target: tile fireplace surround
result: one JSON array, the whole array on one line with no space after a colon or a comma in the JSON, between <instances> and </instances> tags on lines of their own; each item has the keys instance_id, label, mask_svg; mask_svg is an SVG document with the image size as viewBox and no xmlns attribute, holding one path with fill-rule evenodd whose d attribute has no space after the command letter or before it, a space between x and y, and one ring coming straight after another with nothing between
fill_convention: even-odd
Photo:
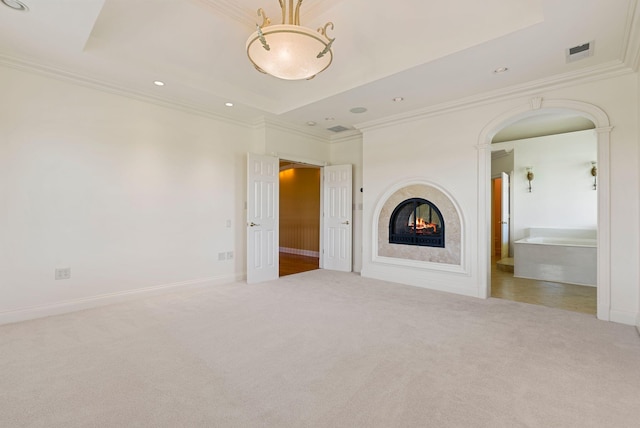
<instances>
[{"instance_id":1,"label":"tile fireplace surround","mask_svg":"<svg viewBox=\"0 0 640 428\"><path fill-rule=\"evenodd\" d=\"M399 259L411 260L452 265L461 265L461 248L462 232L460 216L456 207L447 195L435 187L425 184L413 184L401 188L390 195L381 208L378 219L377 236L377 256ZM411 198L420 198L425 199L438 207L443 217L445 225L445 247L441 248L389 243L389 221L394 210L400 203Z\"/></svg>"}]
</instances>

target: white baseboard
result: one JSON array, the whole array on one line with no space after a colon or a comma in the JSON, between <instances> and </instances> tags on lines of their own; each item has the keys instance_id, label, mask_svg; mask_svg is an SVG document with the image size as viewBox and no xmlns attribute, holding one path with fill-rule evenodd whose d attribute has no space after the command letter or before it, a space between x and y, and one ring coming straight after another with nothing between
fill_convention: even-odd
<instances>
[{"instance_id":1,"label":"white baseboard","mask_svg":"<svg viewBox=\"0 0 640 428\"><path fill-rule=\"evenodd\" d=\"M82 310L151 296L158 295L185 288L192 288L205 287L241 281L245 278L245 274L240 274L191 280L124 291L46 304L20 308L8 311L0 312L0 325L23 321Z\"/></svg>"},{"instance_id":2,"label":"white baseboard","mask_svg":"<svg viewBox=\"0 0 640 428\"><path fill-rule=\"evenodd\" d=\"M639 335L640 333L640 313L638 313L636 323L636 328L638 332Z\"/></svg>"},{"instance_id":3,"label":"white baseboard","mask_svg":"<svg viewBox=\"0 0 640 428\"><path fill-rule=\"evenodd\" d=\"M279 247L279 251L284 253L300 255L312 257L319 257L319 253L318 251L306 250L291 248L283 247Z\"/></svg>"}]
</instances>

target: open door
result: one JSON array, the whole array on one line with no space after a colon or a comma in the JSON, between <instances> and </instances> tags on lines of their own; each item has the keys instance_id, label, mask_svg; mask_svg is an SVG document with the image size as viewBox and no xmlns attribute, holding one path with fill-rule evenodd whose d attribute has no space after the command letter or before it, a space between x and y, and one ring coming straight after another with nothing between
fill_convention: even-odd
<instances>
[{"instance_id":1,"label":"open door","mask_svg":"<svg viewBox=\"0 0 640 428\"><path fill-rule=\"evenodd\" d=\"M508 173L502 172L501 187L501 201L500 214L501 236L501 259L508 258L509 256L509 231L510 215L509 210L510 206L509 177Z\"/></svg>"},{"instance_id":2,"label":"open door","mask_svg":"<svg viewBox=\"0 0 640 428\"><path fill-rule=\"evenodd\" d=\"M352 268L352 165L338 165L336 166L325 166L323 170L323 248L322 261L324 269L350 272Z\"/></svg>"},{"instance_id":3,"label":"open door","mask_svg":"<svg viewBox=\"0 0 640 428\"><path fill-rule=\"evenodd\" d=\"M277 279L279 275L279 161L278 157L259 155L248 153L247 181L248 185L247 196L247 283L255 283Z\"/></svg>"}]
</instances>

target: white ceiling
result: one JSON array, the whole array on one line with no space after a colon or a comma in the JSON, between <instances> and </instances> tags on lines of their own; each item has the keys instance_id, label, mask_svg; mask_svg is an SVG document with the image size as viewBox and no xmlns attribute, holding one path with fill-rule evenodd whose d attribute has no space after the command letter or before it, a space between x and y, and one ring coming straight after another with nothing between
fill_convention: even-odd
<instances>
[{"instance_id":1,"label":"white ceiling","mask_svg":"<svg viewBox=\"0 0 640 428\"><path fill-rule=\"evenodd\" d=\"M256 121L263 116L300 126L316 121L315 133L337 125L347 127L467 100L525 88L533 82L554 82L618 68L638 67L638 0L450 0L445 1L306 0L301 7L301 24L315 29L330 21L336 26L328 35L335 37L333 66L310 81L283 81L257 72L245 56L245 42L260 20L256 12L261 6L276 24L281 12L277 0L21 0L31 9L25 14L0 5L0 64L42 72L142 98L248 122ZM570 64L565 61L565 49L595 40L595 55ZM366 107L366 113L350 113L352 107ZM502 65L510 70L499 75L492 71ZM164 87L153 86L154 79L166 82ZM393 102L393 97L404 97L404 102ZM229 101L235 104L231 109L223 105Z\"/></svg>"}]
</instances>

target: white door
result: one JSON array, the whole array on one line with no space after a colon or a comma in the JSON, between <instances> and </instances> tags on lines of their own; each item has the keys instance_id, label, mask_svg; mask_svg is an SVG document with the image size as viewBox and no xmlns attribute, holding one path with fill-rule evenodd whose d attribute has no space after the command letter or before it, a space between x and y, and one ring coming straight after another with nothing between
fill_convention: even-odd
<instances>
[{"instance_id":1,"label":"white door","mask_svg":"<svg viewBox=\"0 0 640 428\"><path fill-rule=\"evenodd\" d=\"M501 189L501 213L500 217L501 231L501 258L503 259L509 257L509 219L510 215L509 210L510 205L509 176L507 173L502 172Z\"/></svg>"},{"instance_id":2,"label":"white door","mask_svg":"<svg viewBox=\"0 0 640 428\"><path fill-rule=\"evenodd\" d=\"M350 272L352 268L352 165L339 165L337 166L324 166L323 171L323 252L322 257L324 269Z\"/></svg>"},{"instance_id":3,"label":"white door","mask_svg":"<svg viewBox=\"0 0 640 428\"><path fill-rule=\"evenodd\" d=\"M247 196L247 283L256 283L279 278L279 158L248 153L247 181L248 185Z\"/></svg>"}]
</instances>

